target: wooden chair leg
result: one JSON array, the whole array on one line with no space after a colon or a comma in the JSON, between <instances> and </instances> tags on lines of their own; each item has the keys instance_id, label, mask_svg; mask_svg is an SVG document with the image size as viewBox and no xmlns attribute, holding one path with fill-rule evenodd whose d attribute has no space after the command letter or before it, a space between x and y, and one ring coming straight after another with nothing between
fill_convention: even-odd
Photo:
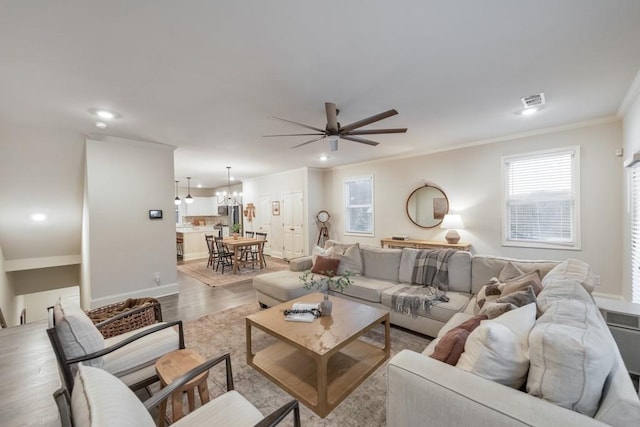
<instances>
[{"instance_id":1,"label":"wooden chair leg","mask_svg":"<svg viewBox=\"0 0 640 427\"><path fill-rule=\"evenodd\" d=\"M195 410L195 393L193 388L187 390L188 403L189 411L192 412Z\"/></svg>"},{"instance_id":2,"label":"wooden chair leg","mask_svg":"<svg viewBox=\"0 0 640 427\"><path fill-rule=\"evenodd\" d=\"M207 381L206 379L199 384L198 385L198 389L201 402L202 406L210 401L209 391L208 388Z\"/></svg>"}]
</instances>

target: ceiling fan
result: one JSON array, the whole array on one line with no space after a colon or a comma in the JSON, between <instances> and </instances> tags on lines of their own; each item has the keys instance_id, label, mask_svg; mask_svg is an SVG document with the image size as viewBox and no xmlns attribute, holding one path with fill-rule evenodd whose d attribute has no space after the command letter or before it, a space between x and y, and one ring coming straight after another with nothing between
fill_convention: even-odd
<instances>
[{"instance_id":1,"label":"ceiling fan","mask_svg":"<svg viewBox=\"0 0 640 427\"><path fill-rule=\"evenodd\" d=\"M374 146L378 145L378 142L360 137L362 135L387 134L394 133L405 133L407 128L378 129L364 130L357 130L360 128L370 124L398 114L395 109L393 109L377 114L342 127L337 120L339 112L334 103L326 102L325 106L327 121L325 129L315 127L289 120L272 116L271 118L295 124L317 132L315 133L284 134L272 135L264 135L264 137L303 136L318 136L315 138L294 146L293 148L300 147L320 140L324 138L328 138L331 145L331 151L336 151L338 148L338 140L343 139Z\"/></svg>"}]
</instances>

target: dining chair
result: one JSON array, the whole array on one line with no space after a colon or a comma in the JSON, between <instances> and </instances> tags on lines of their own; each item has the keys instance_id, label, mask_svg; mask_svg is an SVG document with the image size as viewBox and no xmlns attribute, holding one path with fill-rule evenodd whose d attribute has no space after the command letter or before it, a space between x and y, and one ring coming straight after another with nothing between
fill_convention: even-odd
<instances>
[{"instance_id":1,"label":"dining chair","mask_svg":"<svg viewBox=\"0 0 640 427\"><path fill-rule=\"evenodd\" d=\"M102 370L87 366L79 366L76 382L82 386L75 387L70 394L64 387L57 390L53 395L58 408L62 427L86 427L99 425L105 427L124 427L128 426L145 427L156 427L150 411L168 398L192 379L222 362L226 362L226 391L172 424L176 427L209 425L241 427L245 426L268 427L276 426L292 414L294 427L300 427L300 413L298 400L291 400L265 417L261 412L234 388L230 357L227 353L219 357L210 360L191 370L168 385L143 402L116 377Z\"/></svg>"},{"instance_id":2,"label":"dining chair","mask_svg":"<svg viewBox=\"0 0 640 427\"><path fill-rule=\"evenodd\" d=\"M223 237L219 237L215 236L214 239L215 246L217 254L216 261L216 266L215 270L218 271L218 267L222 264L222 274L224 274L224 270L225 266L229 267L233 267L233 252L229 251L225 244L224 246Z\"/></svg>"},{"instance_id":3,"label":"dining chair","mask_svg":"<svg viewBox=\"0 0 640 427\"><path fill-rule=\"evenodd\" d=\"M212 268L216 261L217 255L216 246L215 248L214 240L214 236L205 234L205 238L208 249L209 255L207 266L207 268L211 266Z\"/></svg>"},{"instance_id":4,"label":"dining chair","mask_svg":"<svg viewBox=\"0 0 640 427\"><path fill-rule=\"evenodd\" d=\"M254 252L253 247L244 247L242 249L241 255L241 259L248 262L250 256L251 260L252 269L254 269L255 265L256 257ZM248 238L255 238L255 232L253 231L245 231L245 237Z\"/></svg>"},{"instance_id":5,"label":"dining chair","mask_svg":"<svg viewBox=\"0 0 640 427\"><path fill-rule=\"evenodd\" d=\"M252 247L252 251L254 252L254 256L259 257L257 256L261 256L263 264L266 269L266 260L264 256L264 255L264 243L262 247L263 251L260 251L258 245ZM267 240L267 233L265 232L255 232L255 238L259 240Z\"/></svg>"}]
</instances>

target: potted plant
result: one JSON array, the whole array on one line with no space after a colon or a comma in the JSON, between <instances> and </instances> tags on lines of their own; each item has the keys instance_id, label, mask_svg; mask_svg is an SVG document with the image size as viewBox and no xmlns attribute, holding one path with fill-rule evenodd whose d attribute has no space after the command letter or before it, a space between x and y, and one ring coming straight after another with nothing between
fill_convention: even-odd
<instances>
[{"instance_id":1,"label":"potted plant","mask_svg":"<svg viewBox=\"0 0 640 427\"><path fill-rule=\"evenodd\" d=\"M242 229L242 227L240 223L234 223L230 228L232 235L234 239L237 239Z\"/></svg>"},{"instance_id":2,"label":"potted plant","mask_svg":"<svg viewBox=\"0 0 640 427\"><path fill-rule=\"evenodd\" d=\"M328 299L329 294L329 290L334 289L339 292L342 293L346 287L352 284L350 277L353 273L348 270L341 275L334 275L334 271L330 270L323 272L327 275L321 275L317 278L310 270L306 270L299 278L304 284L304 288L308 290L312 289L316 289L324 292L324 299L320 304L320 308L323 316L330 316L332 309L332 301ZM327 289L323 289L325 284Z\"/></svg>"}]
</instances>

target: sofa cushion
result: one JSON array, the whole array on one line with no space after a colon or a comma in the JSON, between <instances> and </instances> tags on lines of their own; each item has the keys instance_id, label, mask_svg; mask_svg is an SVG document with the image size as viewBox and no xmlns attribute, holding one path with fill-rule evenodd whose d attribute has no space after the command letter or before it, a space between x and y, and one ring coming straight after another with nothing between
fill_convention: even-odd
<instances>
[{"instance_id":1,"label":"sofa cushion","mask_svg":"<svg viewBox=\"0 0 640 427\"><path fill-rule=\"evenodd\" d=\"M53 312L55 323L55 328L67 359L83 356L104 349L105 343L103 336L83 310L78 306L69 302L59 300L54 306ZM103 367L103 362L102 358L97 358L83 362L83 364L98 367Z\"/></svg>"},{"instance_id":2,"label":"sofa cushion","mask_svg":"<svg viewBox=\"0 0 640 427\"><path fill-rule=\"evenodd\" d=\"M340 259L335 259L325 256L317 255L311 269L311 273L324 275L330 277L332 277L336 275L340 263Z\"/></svg>"},{"instance_id":3,"label":"sofa cushion","mask_svg":"<svg viewBox=\"0 0 640 427\"><path fill-rule=\"evenodd\" d=\"M465 345L465 349L456 366L461 369L471 372L486 379L510 386L517 389L525 383L529 366L528 351L528 335L535 322L536 310L535 304L530 304L506 313L492 320L484 320L469 336Z\"/></svg>"},{"instance_id":4,"label":"sofa cushion","mask_svg":"<svg viewBox=\"0 0 640 427\"><path fill-rule=\"evenodd\" d=\"M358 243L350 245L334 244L330 249L330 254L331 258L336 259L340 261L337 271L337 275L342 275L349 271L355 275L362 274L363 268L363 262L359 245Z\"/></svg>"},{"instance_id":5,"label":"sofa cushion","mask_svg":"<svg viewBox=\"0 0 640 427\"><path fill-rule=\"evenodd\" d=\"M252 426L256 425L263 420L263 415L246 398L236 391L232 390L221 395L195 410L171 425L172 427L215 426Z\"/></svg>"},{"instance_id":6,"label":"sofa cushion","mask_svg":"<svg viewBox=\"0 0 640 427\"><path fill-rule=\"evenodd\" d=\"M72 395L71 404L74 426L105 426L109 425L126 426L156 426L153 419L140 400L125 384L109 373L101 369L85 366L79 366Z\"/></svg>"},{"instance_id":7,"label":"sofa cushion","mask_svg":"<svg viewBox=\"0 0 640 427\"><path fill-rule=\"evenodd\" d=\"M539 270L541 279L555 266L560 263L557 261L531 260L520 260L484 255L474 255L472 259L472 293L476 294L484 284L488 283L493 277L498 277L500 273L507 263L511 262L516 267L525 273L537 270Z\"/></svg>"},{"instance_id":8,"label":"sofa cushion","mask_svg":"<svg viewBox=\"0 0 640 427\"><path fill-rule=\"evenodd\" d=\"M368 301L377 303L381 302L383 292L388 289L397 286L395 283L387 281L373 279L361 276L350 276L351 285L346 287L343 291L343 294ZM332 286L332 290L336 290Z\"/></svg>"},{"instance_id":9,"label":"sofa cushion","mask_svg":"<svg viewBox=\"0 0 640 427\"><path fill-rule=\"evenodd\" d=\"M313 256L301 256L303 257L294 258L289 261L289 270L295 272L302 272L311 269L313 262Z\"/></svg>"},{"instance_id":10,"label":"sofa cushion","mask_svg":"<svg viewBox=\"0 0 640 427\"><path fill-rule=\"evenodd\" d=\"M579 281L571 279L561 279L563 280L558 280L547 286L541 291L537 298L538 309L542 313L546 312L552 303L558 301L574 300L589 304L596 304L592 296L586 290Z\"/></svg>"},{"instance_id":11,"label":"sofa cushion","mask_svg":"<svg viewBox=\"0 0 640 427\"><path fill-rule=\"evenodd\" d=\"M590 293L593 291L595 285L592 277L590 273L590 268L588 264L583 261L575 259L569 259L564 261L556 266L546 275L542 281L543 288L556 281L564 279L572 279L580 282L585 289Z\"/></svg>"},{"instance_id":12,"label":"sofa cushion","mask_svg":"<svg viewBox=\"0 0 640 427\"><path fill-rule=\"evenodd\" d=\"M363 246L360 248L363 260L363 275L371 278L390 281L394 282L398 282L399 276L400 261L402 253L401 249L394 249L380 248L368 246Z\"/></svg>"},{"instance_id":13,"label":"sofa cushion","mask_svg":"<svg viewBox=\"0 0 640 427\"><path fill-rule=\"evenodd\" d=\"M326 290L326 283L321 289L315 290L308 290L304 288L304 283L300 280L301 272L285 271L262 274L253 278L253 286L256 290L277 300L284 302L307 294L313 292Z\"/></svg>"},{"instance_id":14,"label":"sofa cushion","mask_svg":"<svg viewBox=\"0 0 640 427\"><path fill-rule=\"evenodd\" d=\"M429 356L435 359L451 365L455 366L464 350L465 343L470 333L479 326L480 322L487 319L487 316L479 315L465 321L454 328L448 331L445 335L441 337L437 345L435 345L434 352Z\"/></svg>"},{"instance_id":15,"label":"sofa cushion","mask_svg":"<svg viewBox=\"0 0 640 427\"><path fill-rule=\"evenodd\" d=\"M425 317L446 323L455 314L463 310L469 302L471 295L469 294L449 291L445 294L449 298L449 302L438 301L431 306L428 312L425 312L423 308L419 308L417 312L418 316ZM381 303L389 309L393 309L392 300L393 294L400 289L406 287L406 283L405 284L397 285L384 290L381 297Z\"/></svg>"},{"instance_id":16,"label":"sofa cushion","mask_svg":"<svg viewBox=\"0 0 640 427\"><path fill-rule=\"evenodd\" d=\"M599 316L598 309L594 304L574 300L553 302L539 319L529 337L531 363L527 383L527 392L565 408L593 417L597 410L605 382L614 365L614 353L610 348L615 345L605 324Z\"/></svg>"},{"instance_id":17,"label":"sofa cushion","mask_svg":"<svg viewBox=\"0 0 640 427\"><path fill-rule=\"evenodd\" d=\"M103 369L118 377L129 385L134 384L129 380L125 381L122 377L140 370L149 366L153 367L156 360L168 353L179 348L179 337L177 332L172 328L166 328L150 334L136 340L119 349L105 355ZM158 323L106 339L104 344L108 347L112 346L138 333L143 332L148 329L156 327L163 323ZM132 378L137 378L136 374Z\"/></svg>"}]
</instances>

